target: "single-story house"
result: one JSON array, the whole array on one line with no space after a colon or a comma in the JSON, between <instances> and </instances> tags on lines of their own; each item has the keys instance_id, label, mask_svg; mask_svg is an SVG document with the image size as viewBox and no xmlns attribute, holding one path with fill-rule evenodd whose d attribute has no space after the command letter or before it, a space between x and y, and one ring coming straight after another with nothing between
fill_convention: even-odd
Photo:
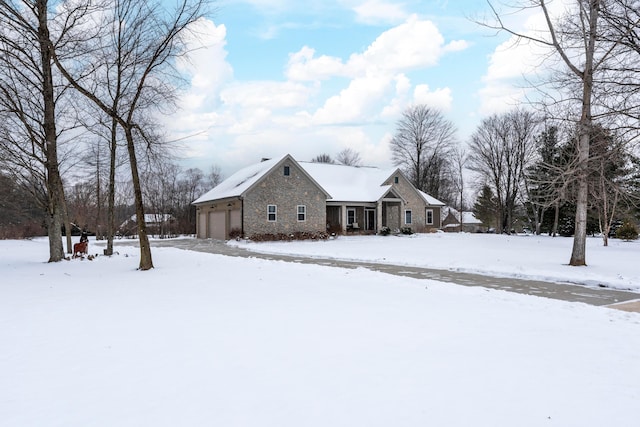
<instances>
[{"instance_id":1,"label":"single-story house","mask_svg":"<svg viewBox=\"0 0 640 427\"><path fill-rule=\"evenodd\" d=\"M172 225L175 221L175 217L173 215L165 213L146 213L144 218L148 233L155 235L156 233L161 235L166 234L170 231ZM136 214L134 214L119 226L119 233L125 236L132 236L137 234L137 219Z\"/></svg>"},{"instance_id":2,"label":"single-story house","mask_svg":"<svg viewBox=\"0 0 640 427\"><path fill-rule=\"evenodd\" d=\"M193 202L196 207L196 235L200 238L229 239L231 235L243 235L249 237L257 235L302 232L322 232L375 234L386 227L393 231L408 227L417 232L440 229L440 209L444 204L415 188L399 169L384 169L297 161L289 154L278 158L265 160L242 169Z\"/></svg>"},{"instance_id":3,"label":"single-story house","mask_svg":"<svg viewBox=\"0 0 640 427\"><path fill-rule=\"evenodd\" d=\"M444 206L441 210L441 215L442 229L446 232L458 232L460 231L474 233L483 231L483 223L475 217L472 212L463 211L461 216L459 211L448 206ZM461 222L462 224L462 231L460 228ZM460 219L462 216L462 221Z\"/></svg>"}]
</instances>

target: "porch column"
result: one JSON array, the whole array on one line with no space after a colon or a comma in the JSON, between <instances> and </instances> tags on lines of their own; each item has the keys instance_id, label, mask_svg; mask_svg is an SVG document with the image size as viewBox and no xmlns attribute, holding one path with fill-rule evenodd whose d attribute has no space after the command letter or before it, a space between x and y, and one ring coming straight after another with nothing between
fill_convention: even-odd
<instances>
[{"instance_id":1,"label":"porch column","mask_svg":"<svg viewBox=\"0 0 640 427\"><path fill-rule=\"evenodd\" d=\"M383 218L382 209L383 202L378 200L376 210L376 217L377 215L376 222L376 233L380 233L381 230L383 225L382 223Z\"/></svg>"},{"instance_id":2,"label":"porch column","mask_svg":"<svg viewBox=\"0 0 640 427\"><path fill-rule=\"evenodd\" d=\"M340 205L341 213L341 222L342 234L346 236L347 230L347 209L346 205L342 205L341 207Z\"/></svg>"}]
</instances>

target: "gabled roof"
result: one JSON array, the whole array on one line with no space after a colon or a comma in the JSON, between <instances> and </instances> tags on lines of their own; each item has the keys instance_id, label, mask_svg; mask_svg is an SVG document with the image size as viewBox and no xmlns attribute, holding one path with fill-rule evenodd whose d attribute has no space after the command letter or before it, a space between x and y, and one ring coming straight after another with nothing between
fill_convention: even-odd
<instances>
[{"instance_id":1,"label":"gabled roof","mask_svg":"<svg viewBox=\"0 0 640 427\"><path fill-rule=\"evenodd\" d=\"M289 154L279 158L267 160L246 167L236 172L217 186L194 201L193 205L226 198L241 197L277 166L286 161L298 165L311 181L315 182L326 194L328 199L338 202L376 202L383 198L393 186L381 185L393 176L402 173L397 169L382 169L374 167L357 167L333 164L306 162L296 162ZM429 205L441 206L445 204L419 190L420 194Z\"/></svg>"},{"instance_id":2,"label":"gabled roof","mask_svg":"<svg viewBox=\"0 0 640 427\"><path fill-rule=\"evenodd\" d=\"M285 155L279 158L270 159L251 165L239 170L211 190L192 202L194 204L202 203L214 200L237 197L241 196L253 186L257 183L271 170L282 161L288 158L292 159L289 155Z\"/></svg>"},{"instance_id":3,"label":"gabled roof","mask_svg":"<svg viewBox=\"0 0 640 427\"><path fill-rule=\"evenodd\" d=\"M420 190L418 190L418 191L427 204L433 206L445 206L445 204L437 199L424 192Z\"/></svg>"},{"instance_id":4,"label":"gabled roof","mask_svg":"<svg viewBox=\"0 0 640 427\"><path fill-rule=\"evenodd\" d=\"M144 214L145 223L148 225L159 224L173 220L174 216L171 214L150 213ZM136 222L137 218L136 214L133 214L130 218L122 223L119 227L124 227L129 222Z\"/></svg>"},{"instance_id":5,"label":"gabled roof","mask_svg":"<svg viewBox=\"0 0 640 427\"><path fill-rule=\"evenodd\" d=\"M462 225L479 225L483 223L475 217L472 212L464 211L462 214ZM441 219L444 221L449 214L453 215L456 221L460 222L460 212L453 208L448 206L441 210Z\"/></svg>"},{"instance_id":6,"label":"gabled roof","mask_svg":"<svg viewBox=\"0 0 640 427\"><path fill-rule=\"evenodd\" d=\"M385 170L373 167L357 167L333 164L306 162L299 162L299 165L323 187L331 196L332 201L343 202L376 202L384 196L392 186L386 185L382 185L392 174L395 170Z\"/></svg>"}]
</instances>

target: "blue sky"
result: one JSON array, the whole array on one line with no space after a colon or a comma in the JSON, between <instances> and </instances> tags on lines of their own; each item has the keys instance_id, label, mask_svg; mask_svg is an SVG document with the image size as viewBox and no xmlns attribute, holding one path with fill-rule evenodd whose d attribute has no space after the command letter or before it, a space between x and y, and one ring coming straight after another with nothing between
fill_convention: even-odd
<instances>
[{"instance_id":1,"label":"blue sky","mask_svg":"<svg viewBox=\"0 0 640 427\"><path fill-rule=\"evenodd\" d=\"M166 124L170 139L183 138L181 155L185 166L206 169L217 164L227 177L237 169L265 158L289 153L299 160L309 160L322 152L333 156L346 147L360 152L364 164L384 167L392 166L388 143L403 110L414 104L427 104L440 109L457 126L460 143L464 144L483 116L510 109L523 95L521 79L534 66L526 61L530 53L505 48L512 46L507 34L496 34L470 21L488 12L484 1L446 1L330 0L310 2L295 0L237 0L218 2L216 14L199 23L192 47L200 47L178 65L188 78L189 85L181 95L179 111L168 119ZM529 28L531 16L508 17L514 27Z\"/></svg>"}]
</instances>

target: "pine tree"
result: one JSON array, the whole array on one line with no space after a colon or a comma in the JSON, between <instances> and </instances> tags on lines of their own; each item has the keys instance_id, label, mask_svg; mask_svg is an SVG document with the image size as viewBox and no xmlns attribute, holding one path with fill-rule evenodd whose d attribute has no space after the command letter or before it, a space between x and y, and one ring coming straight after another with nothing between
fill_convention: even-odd
<instances>
[{"instance_id":1,"label":"pine tree","mask_svg":"<svg viewBox=\"0 0 640 427\"><path fill-rule=\"evenodd\" d=\"M474 216L481 221L488 229L496 226L497 218L497 206L496 201L490 186L484 185L474 205L473 210Z\"/></svg>"}]
</instances>

